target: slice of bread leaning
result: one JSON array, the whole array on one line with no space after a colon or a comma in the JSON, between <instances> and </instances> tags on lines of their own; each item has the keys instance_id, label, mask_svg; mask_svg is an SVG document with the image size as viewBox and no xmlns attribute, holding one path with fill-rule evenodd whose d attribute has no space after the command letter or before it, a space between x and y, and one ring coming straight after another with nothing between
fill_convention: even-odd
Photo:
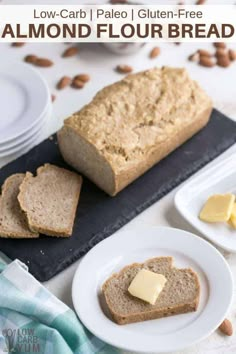
<instances>
[{"instance_id":1,"label":"slice of bread leaning","mask_svg":"<svg viewBox=\"0 0 236 354\"><path fill-rule=\"evenodd\" d=\"M82 177L71 171L48 164L45 165L37 169L37 175L34 177L31 173L27 173L20 187L20 191L18 198L21 208L26 214L29 226L32 231L36 231L49 236L66 237L70 236L72 233L75 215L79 199L82 182Z\"/></svg>"},{"instance_id":2,"label":"slice of bread leaning","mask_svg":"<svg viewBox=\"0 0 236 354\"><path fill-rule=\"evenodd\" d=\"M198 306L200 293L200 286L197 274L192 269L178 269L172 266L173 261L172 257L161 257L148 260L144 263L135 263L125 267L118 273L111 276L103 285L102 290L107 305L114 321L119 324L125 324L160 318L173 315L196 311ZM139 271L144 268L156 273L162 274L166 277L167 281L154 306L144 301L129 294L128 289L131 282Z\"/></svg>"},{"instance_id":3,"label":"slice of bread leaning","mask_svg":"<svg viewBox=\"0 0 236 354\"><path fill-rule=\"evenodd\" d=\"M20 174L15 174L6 179L2 187L2 193L0 197L0 237L11 238L38 238L39 234L30 230L28 225L27 220L25 215L21 209L17 198L19 191L19 187L24 179L25 175L18 173Z\"/></svg>"}]
</instances>

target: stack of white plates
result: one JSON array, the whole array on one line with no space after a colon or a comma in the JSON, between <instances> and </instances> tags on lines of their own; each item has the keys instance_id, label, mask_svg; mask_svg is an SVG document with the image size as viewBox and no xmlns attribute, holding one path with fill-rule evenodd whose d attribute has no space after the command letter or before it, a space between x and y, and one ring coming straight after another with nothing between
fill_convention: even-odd
<instances>
[{"instance_id":1,"label":"stack of white plates","mask_svg":"<svg viewBox=\"0 0 236 354\"><path fill-rule=\"evenodd\" d=\"M2 61L0 65L0 105L1 109L0 122L0 158L16 154L23 153L33 147L41 140L47 120L51 114L51 99L49 90L46 83L39 73L28 65L24 63L18 62Z\"/></svg>"}]
</instances>

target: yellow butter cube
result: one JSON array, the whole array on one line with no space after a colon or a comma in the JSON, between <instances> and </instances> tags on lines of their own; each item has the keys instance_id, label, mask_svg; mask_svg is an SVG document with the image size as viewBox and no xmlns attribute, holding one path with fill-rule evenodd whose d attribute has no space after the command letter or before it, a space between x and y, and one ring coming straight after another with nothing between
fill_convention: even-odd
<instances>
[{"instance_id":1,"label":"yellow butter cube","mask_svg":"<svg viewBox=\"0 0 236 354\"><path fill-rule=\"evenodd\" d=\"M227 194L222 194L214 195L210 197L209 198L203 207L200 213L199 218L204 221L209 222L224 222L229 220L230 219L235 200L235 196L229 193Z\"/></svg>"},{"instance_id":2,"label":"yellow butter cube","mask_svg":"<svg viewBox=\"0 0 236 354\"><path fill-rule=\"evenodd\" d=\"M131 283L128 289L128 292L132 295L149 303L153 305L154 305L165 284L167 280L162 274L158 274L145 269L141 269L134 278Z\"/></svg>"},{"instance_id":3,"label":"yellow butter cube","mask_svg":"<svg viewBox=\"0 0 236 354\"><path fill-rule=\"evenodd\" d=\"M234 203L233 208L231 214L230 220L231 224L235 229L236 227L236 203Z\"/></svg>"}]
</instances>

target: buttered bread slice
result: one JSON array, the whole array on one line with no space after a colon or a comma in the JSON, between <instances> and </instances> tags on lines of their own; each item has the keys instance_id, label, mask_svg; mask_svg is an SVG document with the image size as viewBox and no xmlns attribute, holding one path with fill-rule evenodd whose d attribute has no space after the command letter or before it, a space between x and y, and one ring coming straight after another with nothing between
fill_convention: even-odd
<instances>
[{"instance_id":1,"label":"buttered bread slice","mask_svg":"<svg viewBox=\"0 0 236 354\"><path fill-rule=\"evenodd\" d=\"M200 293L200 285L197 274L191 269L179 269L172 266L173 261L172 257L159 257L148 260L144 263L134 263L124 268L118 273L111 276L104 284L102 290L107 305L114 321L119 324L125 324L154 319L193 311L197 311ZM141 269L145 269L155 273L163 275L166 279L164 287L157 299L155 304L153 305L131 295L128 290L130 285L135 277Z\"/></svg>"},{"instance_id":2,"label":"buttered bread slice","mask_svg":"<svg viewBox=\"0 0 236 354\"><path fill-rule=\"evenodd\" d=\"M122 80L103 89L98 93L91 102L64 122L64 126L58 133L59 148L66 162L85 175L106 192L113 196L195 134L207 124L212 110L212 101L196 82L190 78L185 69L166 67L162 68L156 68L128 76Z\"/></svg>"}]
</instances>

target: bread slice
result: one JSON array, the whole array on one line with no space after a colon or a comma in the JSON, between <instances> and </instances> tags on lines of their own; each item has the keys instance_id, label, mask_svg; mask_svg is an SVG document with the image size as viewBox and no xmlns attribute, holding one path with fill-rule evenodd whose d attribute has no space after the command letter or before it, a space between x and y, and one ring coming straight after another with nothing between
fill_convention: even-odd
<instances>
[{"instance_id":1,"label":"bread slice","mask_svg":"<svg viewBox=\"0 0 236 354\"><path fill-rule=\"evenodd\" d=\"M46 164L37 170L37 176L34 177L31 173L27 173L20 187L20 192L18 198L21 208L26 214L29 226L31 230L51 236L66 237L70 236L72 233L75 215L79 199L82 182L82 177L75 173L65 169L50 164Z\"/></svg>"},{"instance_id":2,"label":"bread slice","mask_svg":"<svg viewBox=\"0 0 236 354\"><path fill-rule=\"evenodd\" d=\"M134 263L124 268L118 273L111 276L103 285L102 290L107 305L114 321L119 324L125 324L160 318L177 314L185 313L197 310L200 293L200 285L197 274L192 269L178 269L172 266L173 261L172 257L161 257L148 260L144 263ZM144 301L132 296L128 292L128 288L135 275L143 268L164 275L167 279L166 283L154 306Z\"/></svg>"},{"instance_id":3,"label":"bread slice","mask_svg":"<svg viewBox=\"0 0 236 354\"><path fill-rule=\"evenodd\" d=\"M19 191L19 187L24 179L25 175L23 174L15 174L6 179L2 187L2 193L0 197L0 237L11 238L36 238L40 235L36 232L33 232L29 229L26 217L22 211L19 204L17 198Z\"/></svg>"}]
</instances>

